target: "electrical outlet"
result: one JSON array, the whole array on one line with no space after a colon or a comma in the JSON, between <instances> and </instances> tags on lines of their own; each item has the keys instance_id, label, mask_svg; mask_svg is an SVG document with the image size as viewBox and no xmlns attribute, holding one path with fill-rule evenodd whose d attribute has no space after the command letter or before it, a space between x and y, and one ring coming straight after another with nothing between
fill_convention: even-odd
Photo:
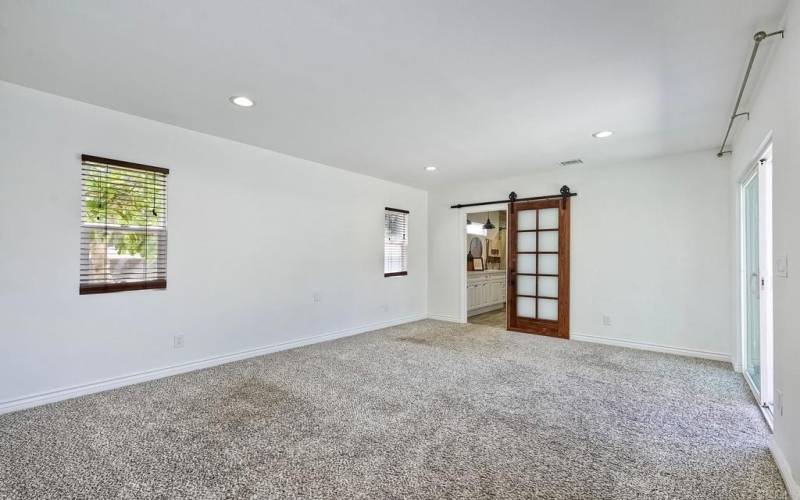
<instances>
[{"instance_id":1,"label":"electrical outlet","mask_svg":"<svg viewBox=\"0 0 800 500\"><path fill-rule=\"evenodd\" d=\"M314 292L313 296L313 300L316 304L317 303L321 302L321 292Z\"/></svg>"},{"instance_id":2,"label":"electrical outlet","mask_svg":"<svg viewBox=\"0 0 800 500\"><path fill-rule=\"evenodd\" d=\"M778 415L783 416L783 407L784 407L783 403L784 401L783 396L783 391L779 390L776 390L775 393L776 394L775 409Z\"/></svg>"},{"instance_id":3,"label":"electrical outlet","mask_svg":"<svg viewBox=\"0 0 800 500\"><path fill-rule=\"evenodd\" d=\"M184 335L182 334L178 334L174 336L174 338L173 347L176 349L185 347L184 346Z\"/></svg>"},{"instance_id":4,"label":"electrical outlet","mask_svg":"<svg viewBox=\"0 0 800 500\"><path fill-rule=\"evenodd\" d=\"M612 320L610 316L604 314L602 317L602 324L605 326L611 326L612 324Z\"/></svg>"}]
</instances>

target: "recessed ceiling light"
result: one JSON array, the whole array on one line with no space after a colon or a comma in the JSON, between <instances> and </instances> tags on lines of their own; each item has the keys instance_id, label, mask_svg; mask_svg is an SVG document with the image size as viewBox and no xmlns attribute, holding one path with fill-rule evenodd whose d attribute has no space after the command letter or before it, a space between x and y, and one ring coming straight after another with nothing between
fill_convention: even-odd
<instances>
[{"instance_id":1,"label":"recessed ceiling light","mask_svg":"<svg viewBox=\"0 0 800 500\"><path fill-rule=\"evenodd\" d=\"M593 137L598 138L606 138L611 136L615 132L608 130L602 130L604 131L599 131L592 134Z\"/></svg>"},{"instance_id":2,"label":"recessed ceiling light","mask_svg":"<svg viewBox=\"0 0 800 500\"><path fill-rule=\"evenodd\" d=\"M426 171L431 172L438 170L436 166L426 166L425 169Z\"/></svg>"},{"instance_id":3,"label":"recessed ceiling light","mask_svg":"<svg viewBox=\"0 0 800 500\"><path fill-rule=\"evenodd\" d=\"M254 106L255 102L248 97L240 96L230 96L230 101L234 104L241 107L250 107Z\"/></svg>"}]
</instances>

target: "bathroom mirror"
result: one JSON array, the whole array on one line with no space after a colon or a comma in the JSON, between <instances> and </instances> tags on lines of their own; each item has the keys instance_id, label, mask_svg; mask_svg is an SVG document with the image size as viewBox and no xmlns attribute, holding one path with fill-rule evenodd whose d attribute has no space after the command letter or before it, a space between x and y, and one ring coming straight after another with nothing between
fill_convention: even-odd
<instances>
[{"instance_id":1,"label":"bathroom mirror","mask_svg":"<svg viewBox=\"0 0 800 500\"><path fill-rule=\"evenodd\" d=\"M482 258L483 254L483 246L482 242L480 238L475 237L470 240L470 244L469 246L470 250L470 254L473 258L477 259Z\"/></svg>"}]
</instances>

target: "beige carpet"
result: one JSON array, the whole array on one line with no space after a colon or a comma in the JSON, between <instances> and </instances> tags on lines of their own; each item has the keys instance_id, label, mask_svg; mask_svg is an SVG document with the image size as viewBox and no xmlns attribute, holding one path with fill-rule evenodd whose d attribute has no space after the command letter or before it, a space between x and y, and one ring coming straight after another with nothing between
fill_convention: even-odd
<instances>
[{"instance_id":1,"label":"beige carpet","mask_svg":"<svg viewBox=\"0 0 800 500\"><path fill-rule=\"evenodd\" d=\"M15 413L0 416L0 498L27 499L60 498L454 498L629 499L782 499L787 495L767 447L768 431L741 377L724 363L513 333L491 327L425 321L287 351Z\"/></svg>"}]
</instances>

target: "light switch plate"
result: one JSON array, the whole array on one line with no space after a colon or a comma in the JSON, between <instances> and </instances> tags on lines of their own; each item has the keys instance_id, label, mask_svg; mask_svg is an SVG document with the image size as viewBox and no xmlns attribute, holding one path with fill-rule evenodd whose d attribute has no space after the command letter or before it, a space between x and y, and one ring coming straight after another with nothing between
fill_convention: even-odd
<instances>
[{"instance_id":1,"label":"light switch plate","mask_svg":"<svg viewBox=\"0 0 800 500\"><path fill-rule=\"evenodd\" d=\"M788 256L784 254L775 257L774 262L774 275L777 277L788 278Z\"/></svg>"}]
</instances>

